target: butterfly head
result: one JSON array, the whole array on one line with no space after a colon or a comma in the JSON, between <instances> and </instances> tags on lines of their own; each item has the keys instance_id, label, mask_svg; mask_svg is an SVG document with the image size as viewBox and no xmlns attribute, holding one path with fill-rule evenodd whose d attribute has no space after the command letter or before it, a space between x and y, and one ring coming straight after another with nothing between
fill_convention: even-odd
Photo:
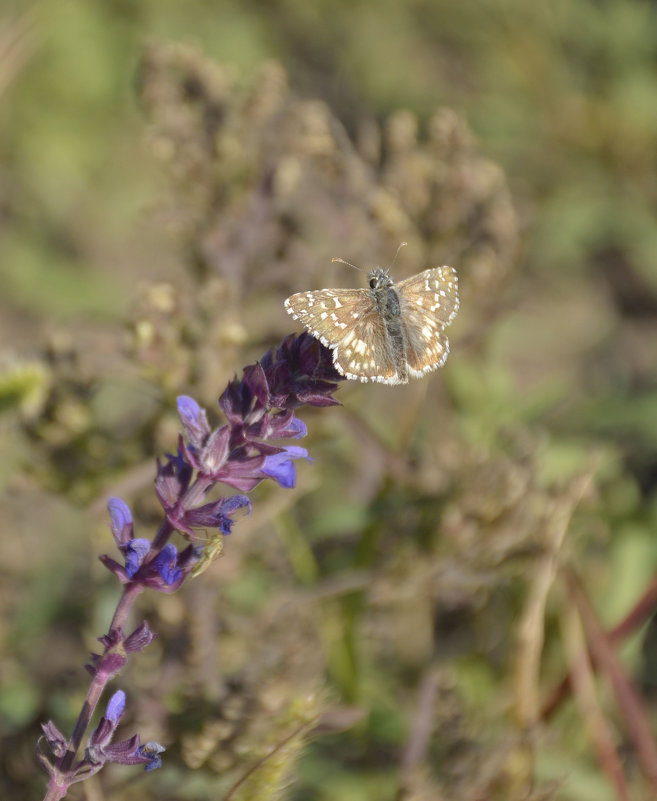
<instances>
[{"instance_id":1,"label":"butterfly head","mask_svg":"<svg viewBox=\"0 0 657 801\"><path fill-rule=\"evenodd\" d=\"M370 271L368 281L370 289L374 291L393 286L393 281L388 272L378 267Z\"/></svg>"}]
</instances>

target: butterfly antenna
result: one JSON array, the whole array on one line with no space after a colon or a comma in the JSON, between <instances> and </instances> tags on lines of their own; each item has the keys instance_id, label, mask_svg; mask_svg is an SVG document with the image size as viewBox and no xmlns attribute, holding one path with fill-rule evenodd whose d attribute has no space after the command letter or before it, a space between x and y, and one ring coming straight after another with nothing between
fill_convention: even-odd
<instances>
[{"instance_id":1,"label":"butterfly antenna","mask_svg":"<svg viewBox=\"0 0 657 801\"><path fill-rule=\"evenodd\" d=\"M386 274L388 274L394 265L398 256L399 252L400 251L402 247L407 246L407 242L406 241L402 241L399 245L396 252L394 257L390 265L386 270Z\"/></svg>"},{"instance_id":2,"label":"butterfly antenna","mask_svg":"<svg viewBox=\"0 0 657 801\"><path fill-rule=\"evenodd\" d=\"M359 271L363 271L360 268L353 264L339 257L333 257L331 260L332 264L334 262L339 262L351 267Z\"/></svg>"}]
</instances>

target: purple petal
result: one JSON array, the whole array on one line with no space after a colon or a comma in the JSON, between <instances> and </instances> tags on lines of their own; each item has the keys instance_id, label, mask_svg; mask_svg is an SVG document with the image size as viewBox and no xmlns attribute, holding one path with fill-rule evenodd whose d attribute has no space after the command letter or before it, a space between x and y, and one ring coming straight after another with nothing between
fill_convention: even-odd
<instances>
[{"instance_id":1,"label":"purple petal","mask_svg":"<svg viewBox=\"0 0 657 801\"><path fill-rule=\"evenodd\" d=\"M158 461L157 470L157 476L155 486L156 492L164 509L168 510L174 507L189 486L195 465L191 461L193 457L192 451L186 448L182 437L180 437L178 453L174 455L167 455L167 461L163 464Z\"/></svg>"},{"instance_id":2,"label":"purple petal","mask_svg":"<svg viewBox=\"0 0 657 801\"><path fill-rule=\"evenodd\" d=\"M232 458L217 475L217 480L230 486L241 492L248 492L263 480L262 468L265 462L265 456L245 456L243 459Z\"/></svg>"},{"instance_id":3,"label":"purple petal","mask_svg":"<svg viewBox=\"0 0 657 801\"><path fill-rule=\"evenodd\" d=\"M107 505L110 516L110 523L112 532L115 540L119 546L126 543L132 536L133 519L128 505L121 499L117 497L110 497Z\"/></svg>"},{"instance_id":4,"label":"purple petal","mask_svg":"<svg viewBox=\"0 0 657 801\"><path fill-rule=\"evenodd\" d=\"M124 712L126 699L125 693L121 690L115 692L108 702L106 710L105 717L112 722L116 726Z\"/></svg>"},{"instance_id":5,"label":"purple petal","mask_svg":"<svg viewBox=\"0 0 657 801\"><path fill-rule=\"evenodd\" d=\"M100 753L103 747L108 746L117 726L104 715L100 720L98 725L91 735L88 742L88 749L87 753L93 758L93 761L98 762L102 761Z\"/></svg>"},{"instance_id":6,"label":"purple petal","mask_svg":"<svg viewBox=\"0 0 657 801\"><path fill-rule=\"evenodd\" d=\"M307 434L307 428L304 422L300 419L295 417L288 426L288 430L295 432L290 435L294 438L304 438Z\"/></svg>"},{"instance_id":7,"label":"purple petal","mask_svg":"<svg viewBox=\"0 0 657 801\"><path fill-rule=\"evenodd\" d=\"M196 447L201 447L205 441L210 431L206 413L192 397L182 395L177 398L177 406L179 415L186 435L190 443Z\"/></svg>"},{"instance_id":8,"label":"purple petal","mask_svg":"<svg viewBox=\"0 0 657 801\"><path fill-rule=\"evenodd\" d=\"M220 428L212 432L208 440L199 457L199 461L202 466L203 472L211 474L216 472L225 464L228 454L230 435L230 429L228 425L225 425Z\"/></svg>"},{"instance_id":9,"label":"purple petal","mask_svg":"<svg viewBox=\"0 0 657 801\"><path fill-rule=\"evenodd\" d=\"M265 372L261 364L257 363L244 368L244 382L255 396L259 404L264 408L268 408L269 404L269 388Z\"/></svg>"},{"instance_id":10,"label":"purple petal","mask_svg":"<svg viewBox=\"0 0 657 801\"><path fill-rule=\"evenodd\" d=\"M113 572L114 574L123 585L129 582L129 578L124 567L107 555L103 554L99 558L106 568Z\"/></svg>"}]
</instances>

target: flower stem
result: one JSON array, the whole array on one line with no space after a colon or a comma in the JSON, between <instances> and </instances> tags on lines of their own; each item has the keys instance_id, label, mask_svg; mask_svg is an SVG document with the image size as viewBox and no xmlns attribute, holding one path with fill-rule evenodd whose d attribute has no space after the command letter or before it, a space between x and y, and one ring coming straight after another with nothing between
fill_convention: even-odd
<instances>
[{"instance_id":1,"label":"flower stem","mask_svg":"<svg viewBox=\"0 0 657 801\"><path fill-rule=\"evenodd\" d=\"M111 632L118 630L123 629L129 613L138 595L143 591L144 587L137 583L127 585L124 589L122 596L117 605L109 630Z\"/></svg>"},{"instance_id":2,"label":"flower stem","mask_svg":"<svg viewBox=\"0 0 657 801\"><path fill-rule=\"evenodd\" d=\"M49 783L47 791L43 801L58 801L63 798L64 798L68 790L68 785L64 786L57 781L56 777L52 777Z\"/></svg>"},{"instance_id":3,"label":"flower stem","mask_svg":"<svg viewBox=\"0 0 657 801\"><path fill-rule=\"evenodd\" d=\"M67 750L62 758L58 767L64 773L70 771L94 712L109 679L105 672L99 671L93 678L88 690L87 694L73 732L69 741ZM135 583L126 586L119 601L110 626L110 631L122 630L128 615L137 597L144 590L143 586Z\"/></svg>"}]
</instances>

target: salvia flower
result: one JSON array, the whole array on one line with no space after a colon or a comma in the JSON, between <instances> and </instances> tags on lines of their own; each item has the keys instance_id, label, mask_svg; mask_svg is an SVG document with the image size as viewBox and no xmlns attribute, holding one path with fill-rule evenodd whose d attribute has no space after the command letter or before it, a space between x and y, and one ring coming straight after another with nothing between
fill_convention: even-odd
<instances>
[{"instance_id":1,"label":"salvia flower","mask_svg":"<svg viewBox=\"0 0 657 801\"><path fill-rule=\"evenodd\" d=\"M95 753L99 754L109 745L120 720L124 713L125 709L126 696L124 692L120 690L113 694L107 704L105 714L101 719L96 728L90 736L87 748L87 756L93 761L102 761L98 758L94 758Z\"/></svg>"},{"instance_id":2,"label":"salvia flower","mask_svg":"<svg viewBox=\"0 0 657 801\"><path fill-rule=\"evenodd\" d=\"M178 518L168 517L178 530L189 535L192 540L196 538L196 529L216 529L224 535L230 535L234 521L231 516L239 509L246 508L250 513L251 509L251 502L245 495L237 494L227 498L221 498L217 501L200 506L183 513Z\"/></svg>"},{"instance_id":3,"label":"salvia flower","mask_svg":"<svg viewBox=\"0 0 657 801\"><path fill-rule=\"evenodd\" d=\"M165 543L160 549L155 549L152 542L146 538L134 538L134 527L128 506L120 498L111 498L108 504L112 531L119 549L124 555L124 565L104 554L100 558L104 565L114 573L122 584L134 583L164 592L170 593L178 589L193 567L198 558L194 548L188 548L179 554L173 543Z\"/></svg>"},{"instance_id":4,"label":"salvia flower","mask_svg":"<svg viewBox=\"0 0 657 801\"><path fill-rule=\"evenodd\" d=\"M199 575L223 549L223 538L231 533L237 513L251 510L251 502L245 494L265 479L271 479L284 489L296 486L295 460L309 458L305 447L279 445L280 440L304 438L308 428L294 413L303 404L319 407L337 405L333 395L341 378L334 367L331 352L306 332L298 336L290 335L255 364L245 368L242 379L230 382L218 401L227 421L213 430L205 410L190 396L179 396L177 405L182 427L176 452L157 462L155 488L165 516L154 538L136 537L133 516L127 503L119 498L110 498L108 505L111 532L121 559L103 555L100 559L125 588L108 633L98 639L104 649L102 654L92 653L87 669L93 680L87 697L97 700L84 704L73 734L68 741L51 720L42 726L50 756L37 749L37 761L49 773L48 799L63 799L71 785L96 773L106 763L143 764L148 772L161 766L164 747L153 741L140 746L139 734L114 744L113 738L125 710L125 695L121 690L111 695L104 714L88 739L83 760L75 761L99 699L108 682L123 669L130 654L142 650L156 637L145 621L126 637L123 627L137 595L146 588L168 593L176 591L189 576ZM237 490L237 494L212 498L208 495L219 483ZM180 552L169 539L176 530L190 543Z\"/></svg>"},{"instance_id":5,"label":"salvia flower","mask_svg":"<svg viewBox=\"0 0 657 801\"><path fill-rule=\"evenodd\" d=\"M105 714L89 738L85 754L85 759L92 767L97 767L107 762L113 762L131 765L144 764L147 771L161 766L161 759L159 755L165 750L162 746L156 743L149 743L145 746L140 746L140 737L136 735L119 743L111 744L114 734L125 711L125 692L118 690L110 699L107 705Z\"/></svg>"},{"instance_id":6,"label":"salvia flower","mask_svg":"<svg viewBox=\"0 0 657 801\"><path fill-rule=\"evenodd\" d=\"M123 549L125 554L125 572L128 578L132 579L143 563L150 550L151 546L150 540L142 538L136 538L131 540Z\"/></svg>"},{"instance_id":7,"label":"salvia flower","mask_svg":"<svg viewBox=\"0 0 657 801\"><path fill-rule=\"evenodd\" d=\"M293 446L288 446L278 453L267 456L261 471L266 475L274 479L282 488L293 488L296 484L296 469L292 460L301 458L311 461L308 455L308 451L304 448Z\"/></svg>"}]
</instances>

